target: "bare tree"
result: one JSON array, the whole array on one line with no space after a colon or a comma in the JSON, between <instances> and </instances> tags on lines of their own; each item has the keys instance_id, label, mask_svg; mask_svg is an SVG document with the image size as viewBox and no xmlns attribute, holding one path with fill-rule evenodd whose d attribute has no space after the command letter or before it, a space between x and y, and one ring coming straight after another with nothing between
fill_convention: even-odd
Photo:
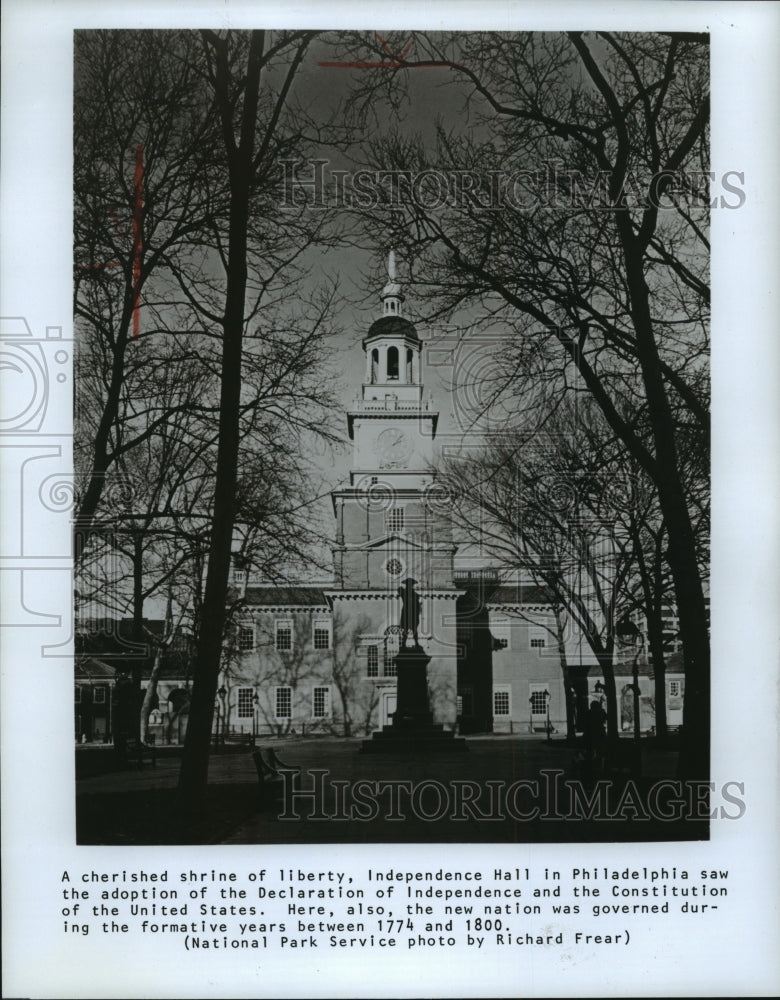
<instances>
[{"instance_id":1,"label":"bare tree","mask_svg":"<svg viewBox=\"0 0 780 1000\"><path fill-rule=\"evenodd\" d=\"M616 438L654 485L669 542L666 552L678 611L686 674L685 713L681 767L683 775L705 779L709 766L709 643L700 554L680 450L682 435L695 435L705 455L708 448L708 199L700 182L708 167L708 69L706 36L585 34L415 34L408 50L393 35L383 41L399 53L394 71L381 70L361 88L366 102L383 92L400 116L376 144L370 164L417 177L430 170L426 197L408 197L396 211L397 230L438 315L477 305L493 324L502 321L518 334L518 364L534 353L539 372L552 372L591 394ZM438 66L464 94L464 114L454 128L437 125L434 137L410 133L402 120L408 75L417 65ZM443 176L461 178L442 200L431 187ZM641 408L647 420L639 427L632 419ZM366 35L362 45L378 45Z\"/></svg>"},{"instance_id":2,"label":"bare tree","mask_svg":"<svg viewBox=\"0 0 780 1000\"><path fill-rule=\"evenodd\" d=\"M194 803L205 783L211 720L227 611L228 569L234 547L254 566L268 567L283 553L301 555L315 528L307 511L313 495L305 466L293 458L306 434L330 435L324 406L328 397L322 344L329 331L335 292L312 293L306 251L319 240L327 242L328 213L312 219L278 207L279 159L299 154L317 135L296 92L297 77L314 32L116 32L81 33L77 38L76 149L76 313L80 339L80 485L76 521L79 562L91 546L93 567L104 544L102 519L117 516L105 486L156 462L153 484L136 507L122 512L124 530L112 534L134 566L134 618L141 624L144 599L163 593L171 573L186 576L192 586L191 616L198 638L189 732L182 765L181 790ZM183 562L177 566L169 550L164 573L151 539L177 539ZM173 380L177 393L162 391Z\"/></svg>"},{"instance_id":3,"label":"bare tree","mask_svg":"<svg viewBox=\"0 0 780 1000\"><path fill-rule=\"evenodd\" d=\"M341 703L340 719L342 735L347 738L359 731L367 735L371 729L372 720L379 701L376 685L365 683L366 673L366 660L359 655L360 636L370 633L373 627L370 618L364 616L352 625L334 613L333 627L332 679Z\"/></svg>"}]
</instances>

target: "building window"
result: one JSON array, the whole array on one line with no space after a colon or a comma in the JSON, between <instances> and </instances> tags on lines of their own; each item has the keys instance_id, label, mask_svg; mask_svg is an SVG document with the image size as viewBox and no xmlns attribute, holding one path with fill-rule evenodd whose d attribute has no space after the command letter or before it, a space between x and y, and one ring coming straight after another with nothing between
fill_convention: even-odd
<instances>
[{"instance_id":1,"label":"building window","mask_svg":"<svg viewBox=\"0 0 780 1000\"><path fill-rule=\"evenodd\" d=\"M530 648L541 649L545 648L546 642L545 637L531 637L530 642Z\"/></svg>"},{"instance_id":2,"label":"building window","mask_svg":"<svg viewBox=\"0 0 780 1000\"><path fill-rule=\"evenodd\" d=\"M670 680L669 683L669 693L670 697L680 697L680 682L676 680Z\"/></svg>"},{"instance_id":3,"label":"building window","mask_svg":"<svg viewBox=\"0 0 780 1000\"><path fill-rule=\"evenodd\" d=\"M93 704L104 704L106 701L106 691L105 687L102 686L93 688Z\"/></svg>"},{"instance_id":4,"label":"building window","mask_svg":"<svg viewBox=\"0 0 780 1000\"><path fill-rule=\"evenodd\" d=\"M490 621L490 633L492 637L492 646L494 650L507 649L510 645L511 622L509 618L504 616L491 616Z\"/></svg>"},{"instance_id":5,"label":"building window","mask_svg":"<svg viewBox=\"0 0 780 1000\"><path fill-rule=\"evenodd\" d=\"M280 620L275 621L275 648L279 651L288 651L292 650L292 621L287 619Z\"/></svg>"},{"instance_id":6,"label":"building window","mask_svg":"<svg viewBox=\"0 0 780 1000\"><path fill-rule=\"evenodd\" d=\"M408 383L413 383L413 352L411 349L407 349L406 356L406 379Z\"/></svg>"},{"instance_id":7,"label":"building window","mask_svg":"<svg viewBox=\"0 0 780 1000\"><path fill-rule=\"evenodd\" d=\"M254 689L250 687L242 687L238 689L237 710L237 714L239 718L252 718L254 709Z\"/></svg>"},{"instance_id":8,"label":"building window","mask_svg":"<svg viewBox=\"0 0 780 1000\"><path fill-rule=\"evenodd\" d=\"M399 356L398 347L392 346L387 349L387 380L398 380L399 376Z\"/></svg>"},{"instance_id":9,"label":"building window","mask_svg":"<svg viewBox=\"0 0 780 1000\"><path fill-rule=\"evenodd\" d=\"M506 717L510 715L510 690L508 686L495 686L493 690L493 716Z\"/></svg>"},{"instance_id":10,"label":"building window","mask_svg":"<svg viewBox=\"0 0 780 1000\"><path fill-rule=\"evenodd\" d=\"M325 686L323 687L314 687L313 692L312 714L314 718L323 718L329 716L330 712L330 688Z\"/></svg>"},{"instance_id":11,"label":"building window","mask_svg":"<svg viewBox=\"0 0 780 1000\"><path fill-rule=\"evenodd\" d=\"M81 688L78 684L75 687L74 700L76 704L80 703L82 699L81 694Z\"/></svg>"},{"instance_id":12,"label":"building window","mask_svg":"<svg viewBox=\"0 0 780 1000\"><path fill-rule=\"evenodd\" d=\"M252 651L255 647L255 635L254 626L250 625L240 625L238 632L238 647L240 652Z\"/></svg>"},{"instance_id":13,"label":"building window","mask_svg":"<svg viewBox=\"0 0 780 1000\"><path fill-rule=\"evenodd\" d=\"M546 689L531 690L530 697L531 711L532 715L545 715L547 710L548 693Z\"/></svg>"},{"instance_id":14,"label":"building window","mask_svg":"<svg viewBox=\"0 0 780 1000\"><path fill-rule=\"evenodd\" d=\"M290 719L292 714L291 708L292 704L292 687L285 686L275 688L275 717L278 719Z\"/></svg>"},{"instance_id":15,"label":"building window","mask_svg":"<svg viewBox=\"0 0 780 1000\"><path fill-rule=\"evenodd\" d=\"M384 656L384 677L393 677L397 676L397 666L395 661L396 651L395 649L386 649Z\"/></svg>"},{"instance_id":16,"label":"building window","mask_svg":"<svg viewBox=\"0 0 780 1000\"><path fill-rule=\"evenodd\" d=\"M325 650L330 648L331 642L331 628L329 619L320 619L313 622L313 648L316 650Z\"/></svg>"},{"instance_id":17,"label":"building window","mask_svg":"<svg viewBox=\"0 0 780 1000\"><path fill-rule=\"evenodd\" d=\"M371 645L367 647L367 677L377 677L378 675L379 662L378 647L375 645Z\"/></svg>"},{"instance_id":18,"label":"building window","mask_svg":"<svg viewBox=\"0 0 780 1000\"><path fill-rule=\"evenodd\" d=\"M402 531L404 527L404 517L405 513L404 508L393 508L387 512L386 519L386 526L389 531L393 532L398 531Z\"/></svg>"},{"instance_id":19,"label":"building window","mask_svg":"<svg viewBox=\"0 0 780 1000\"><path fill-rule=\"evenodd\" d=\"M377 349L373 349L371 355L371 382L374 384L379 381L379 352Z\"/></svg>"},{"instance_id":20,"label":"building window","mask_svg":"<svg viewBox=\"0 0 780 1000\"><path fill-rule=\"evenodd\" d=\"M386 563L385 569L387 573L392 576L399 576L403 571L403 565L400 560L393 558Z\"/></svg>"}]
</instances>

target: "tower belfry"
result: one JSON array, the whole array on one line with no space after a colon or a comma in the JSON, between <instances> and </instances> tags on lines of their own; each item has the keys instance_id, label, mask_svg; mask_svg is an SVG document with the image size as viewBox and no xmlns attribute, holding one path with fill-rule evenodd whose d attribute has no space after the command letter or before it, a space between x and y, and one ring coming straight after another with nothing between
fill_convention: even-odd
<instances>
[{"instance_id":1,"label":"tower belfry","mask_svg":"<svg viewBox=\"0 0 780 1000\"><path fill-rule=\"evenodd\" d=\"M422 354L423 345L413 323L402 314L404 296L396 275L395 253L390 251L388 263L388 281L380 295L381 315L371 325L362 343L365 359L365 374L358 397L346 412L349 436L355 443L351 480L353 484L366 475L384 473L384 479L393 485L421 486L431 480L430 469L433 459L432 446L438 421L438 413L424 396Z\"/></svg>"}]
</instances>

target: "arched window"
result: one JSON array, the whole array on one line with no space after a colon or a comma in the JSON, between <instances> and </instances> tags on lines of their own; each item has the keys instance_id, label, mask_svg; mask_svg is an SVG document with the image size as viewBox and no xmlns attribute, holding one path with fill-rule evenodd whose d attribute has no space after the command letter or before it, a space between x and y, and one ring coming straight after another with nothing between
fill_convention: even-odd
<instances>
[{"instance_id":1,"label":"arched window","mask_svg":"<svg viewBox=\"0 0 780 1000\"><path fill-rule=\"evenodd\" d=\"M409 347L406 352L406 379L407 383L413 383L413 351Z\"/></svg>"},{"instance_id":2,"label":"arched window","mask_svg":"<svg viewBox=\"0 0 780 1000\"><path fill-rule=\"evenodd\" d=\"M373 349L371 355L371 384L379 382L379 353L378 349Z\"/></svg>"},{"instance_id":3,"label":"arched window","mask_svg":"<svg viewBox=\"0 0 780 1000\"><path fill-rule=\"evenodd\" d=\"M398 348L392 345L387 352L387 376L388 380L397 380L399 377L399 355Z\"/></svg>"}]
</instances>

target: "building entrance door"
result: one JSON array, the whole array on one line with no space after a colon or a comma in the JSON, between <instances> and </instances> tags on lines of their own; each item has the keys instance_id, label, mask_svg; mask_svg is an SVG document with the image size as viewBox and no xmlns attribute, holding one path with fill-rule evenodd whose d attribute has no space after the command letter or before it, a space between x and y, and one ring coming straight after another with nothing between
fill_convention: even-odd
<instances>
[{"instance_id":1,"label":"building entrance door","mask_svg":"<svg viewBox=\"0 0 780 1000\"><path fill-rule=\"evenodd\" d=\"M380 697L380 726L392 725L393 720L392 716L396 709L397 698L396 689L382 691Z\"/></svg>"}]
</instances>

